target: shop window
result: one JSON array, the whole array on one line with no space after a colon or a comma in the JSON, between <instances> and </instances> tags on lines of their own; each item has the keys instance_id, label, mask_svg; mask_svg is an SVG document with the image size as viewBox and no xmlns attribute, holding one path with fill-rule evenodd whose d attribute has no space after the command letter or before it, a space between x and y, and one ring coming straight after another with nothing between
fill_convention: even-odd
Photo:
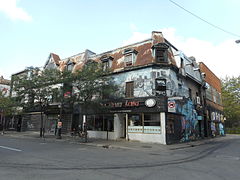
<instances>
[{"instance_id":1,"label":"shop window","mask_svg":"<svg viewBox=\"0 0 240 180\"><path fill-rule=\"evenodd\" d=\"M95 116L94 123L95 121L94 129L97 131L103 131L103 116Z\"/></svg>"},{"instance_id":2,"label":"shop window","mask_svg":"<svg viewBox=\"0 0 240 180\"><path fill-rule=\"evenodd\" d=\"M160 126L160 118L159 114L144 114L144 126Z\"/></svg>"},{"instance_id":3,"label":"shop window","mask_svg":"<svg viewBox=\"0 0 240 180\"><path fill-rule=\"evenodd\" d=\"M87 122L88 130L99 131L114 131L114 119L113 115L87 115Z\"/></svg>"},{"instance_id":4,"label":"shop window","mask_svg":"<svg viewBox=\"0 0 240 180\"><path fill-rule=\"evenodd\" d=\"M153 134L160 134L161 132L161 128L160 117L159 113L155 114L146 113L148 114L141 113L143 114L129 114L128 117L128 133L136 133Z\"/></svg>"},{"instance_id":5,"label":"shop window","mask_svg":"<svg viewBox=\"0 0 240 180\"><path fill-rule=\"evenodd\" d=\"M86 115L87 126L88 130L95 130L95 125L94 116L92 115L88 115L87 117Z\"/></svg>"},{"instance_id":6,"label":"shop window","mask_svg":"<svg viewBox=\"0 0 240 180\"><path fill-rule=\"evenodd\" d=\"M133 81L131 82L126 82L126 97L129 98L134 97L134 82Z\"/></svg>"},{"instance_id":7,"label":"shop window","mask_svg":"<svg viewBox=\"0 0 240 180\"><path fill-rule=\"evenodd\" d=\"M128 125L131 126L142 126L142 122L141 115L139 114L135 114L137 115L129 115L128 120L129 118Z\"/></svg>"},{"instance_id":8,"label":"shop window","mask_svg":"<svg viewBox=\"0 0 240 180\"><path fill-rule=\"evenodd\" d=\"M103 117L104 131L114 131L114 120L113 116L105 116Z\"/></svg>"}]
</instances>

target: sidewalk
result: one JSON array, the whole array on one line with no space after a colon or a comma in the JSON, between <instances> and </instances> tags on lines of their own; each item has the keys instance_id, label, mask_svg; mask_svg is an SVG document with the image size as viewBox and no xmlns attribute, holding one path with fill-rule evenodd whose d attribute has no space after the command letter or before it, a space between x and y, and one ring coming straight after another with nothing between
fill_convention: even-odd
<instances>
[{"instance_id":1,"label":"sidewalk","mask_svg":"<svg viewBox=\"0 0 240 180\"><path fill-rule=\"evenodd\" d=\"M124 139L116 140L97 139L91 138L88 139L88 142L85 143L84 140L78 137L71 137L70 135L62 134L62 139L56 139L56 136L49 134L45 134L45 138L40 138L39 133L40 132L32 131L22 132L10 131L6 131L4 135L1 134L0 137L5 136L17 138L22 138L37 139L41 140L42 139L46 142L68 142L76 144L80 144L88 146L93 146L105 148L112 148L125 149L132 150L147 151L168 150L174 150L188 148L194 147L210 143L215 140L221 138L208 138L190 142L167 145L160 144L154 143L146 143L135 141L128 141ZM220 137L223 138L225 137Z\"/></svg>"}]
</instances>

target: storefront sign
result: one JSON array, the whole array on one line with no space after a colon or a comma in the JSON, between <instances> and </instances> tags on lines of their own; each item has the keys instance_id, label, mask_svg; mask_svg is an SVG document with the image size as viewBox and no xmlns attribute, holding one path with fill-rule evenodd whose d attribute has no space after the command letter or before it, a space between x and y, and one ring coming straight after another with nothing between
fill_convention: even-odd
<instances>
[{"instance_id":1,"label":"storefront sign","mask_svg":"<svg viewBox=\"0 0 240 180\"><path fill-rule=\"evenodd\" d=\"M125 101L125 107L138 107L140 103L139 101Z\"/></svg>"},{"instance_id":2,"label":"storefront sign","mask_svg":"<svg viewBox=\"0 0 240 180\"><path fill-rule=\"evenodd\" d=\"M166 98L163 96L159 96L161 97L146 97L127 99L118 99L101 103L102 106L106 108L106 110L108 109L112 112L125 112L128 110L132 112L154 112L167 111L166 109L167 105Z\"/></svg>"},{"instance_id":3,"label":"storefront sign","mask_svg":"<svg viewBox=\"0 0 240 180\"><path fill-rule=\"evenodd\" d=\"M132 100L133 101L127 100L124 102L111 102L103 104L104 106L109 107L115 108L130 107L136 107L140 106L140 101L136 101Z\"/></svg>"}]
</instances>

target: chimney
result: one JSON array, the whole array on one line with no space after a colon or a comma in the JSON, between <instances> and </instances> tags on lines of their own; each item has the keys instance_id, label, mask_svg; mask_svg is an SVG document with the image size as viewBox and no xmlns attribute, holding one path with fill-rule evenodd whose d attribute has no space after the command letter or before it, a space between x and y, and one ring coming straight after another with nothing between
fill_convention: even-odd
<instances>
[{"instance_id":1,"label":"chimney","mask_svg":"<svg viewBox=\"0 0 240 180\"><path fill-rule=\"evenodd\" d=\"M155 44L162 43L164 42L164 38L162 32L156 31L152 31L152 35L153 45Z\"/></svg>"}]
</instances>

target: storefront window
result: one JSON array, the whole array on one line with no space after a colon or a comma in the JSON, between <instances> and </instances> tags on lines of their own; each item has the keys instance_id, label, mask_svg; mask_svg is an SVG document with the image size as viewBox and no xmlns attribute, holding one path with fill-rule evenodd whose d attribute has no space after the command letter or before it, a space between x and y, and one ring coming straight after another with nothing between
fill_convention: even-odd
<instances>
[{"instance_id":1,"label":"storefront window","mask_svg":"<svg viewBox=\"0 0 240 180\"><path fill-rule=\"evenodd\" d=\"M95 130L95 126L94 117L93 115L89 115L86 117L87 123L87 129L90 130Z\"/></svg>"},{"instance_id":2,"label":"storefront window","mask_svg":"<svg viewBox=\"0 0 240 180\"><path fill-rule=\"evenodd\" d=\"M159 114L144 114L144 126L160 126L160 118Z\"/></svg>"},{"instance_id":3,"label":"storefront window","mask_svg":"<svg viewBox=\"0 0 240 180\"><path fill-rule=\"evenodd\" d=\"M103 118L104 124L104 131L112 131L110 132L114 131L114 120L113 116L107 115L109 116L105 116L103 117L104 119Z\"/></svg>"},{"instance_id":4,"label":"storefront window","mask_svg":"<svg viewBox=\"0 0 240 180\"><path fill-rule=\"evenodd\" d=\"M142 122L141 115L140 114L137 114L133 115L129 115L128 120L129 118L128 125L131 126L142 126Z\"/></svg>"},{"instance_id":5,"label":"storefront window","mask_svg":"<svg viewBox=\"0 0 240 180\"><path fill-rule=\"evenodd\" d=\"M99 131L114 131L114 119L113 115L87 115L87 120L88 130Z\"/></svg>"},{"instance_id":6,"label":"storefront window","mask_svg":"<svg viewBox=\"0 0 240 180\"><path fill-rule=\"evenodd\" d=\"M161 132L160 115L161 114L153 114L147 113L149 114L145 114L141 113L143 114L132 114L134 115L129 114L128 117L128 132L131 133L137 133L154 134L160 134Z\"/></svg>"}]
</instances>

